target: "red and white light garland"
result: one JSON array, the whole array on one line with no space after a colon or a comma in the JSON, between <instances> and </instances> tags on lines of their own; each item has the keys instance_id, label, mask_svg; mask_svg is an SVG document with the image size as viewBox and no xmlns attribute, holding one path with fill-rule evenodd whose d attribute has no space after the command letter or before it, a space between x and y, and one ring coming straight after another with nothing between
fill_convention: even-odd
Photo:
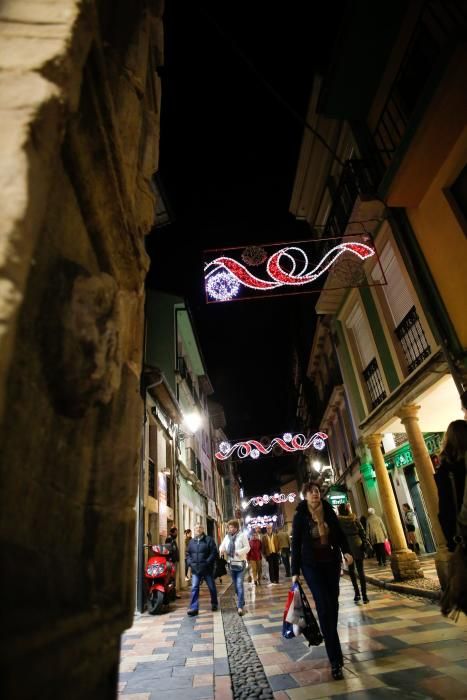
<instances>
[{"instance_id":1,"label":"red and white light garland","mask_svg":"<svg viewBox=\"0 0 467 700\"><path fill-rule=\"evenodd\" d=\"M278 519L277 515L270 516L267 515L263 516L252 517L248 516L244 519L247 524L248 528L260 527L264 527L270 524L274 524Z\"/></svg>"},{"instance_id":2,"label":"red and white light garland","mask_svg":"<svg viewBox=\"0 0 467 700\"><path fill-rule=\"evenodd\" d=\"M338 258L346 252L351 253L363 261L375 255L375 250L366 244L355 241L338 244L329 250L321 259L315 267L308 272L309 262L306 252L301 248L294 246L285 247L274 253L267 259L266 268L269 280L262 279L250 272L243 264L231 257L225 256L219 256L205 265L205 284L208 297L215 301L229 301L238 295L242 285L257 291L264 291L276 289L282 286L302 286L313 282L325 273ZM283 259L287 260L291 267L290 272L283 268ZM297 271L299 264L302 268Z\"/></svg>"},{"instance_id":3,"label":"red and white light garland","mask_svg":"<svg viewBox=\"0 0 467 700\"><path fill-rule=\"evenodd\" d=\"M254 506L262 506L271 502L274 502L278 504L288 502L293 503L298 495L293 492L286 494L282 494L276 493L271 496L267 495L252 497L247 503L245 507L248 507L250 504Z\"/></svg>"},{"instance_id":4,"label":"red and white light garland","mask_svg":"<svg viewBox=\"0 0 467 700\"><path fill-rule=\"evenodd\" d=\"M269 454L275 445L279 446L283 450L288 453L305 450L312 446L318 450L323 450L325 446L325 441L328 437L326 433L321 432L317 432L307 439L304 435L299 433L294 436L290 433L285 433L282 438L278 437L274 438L267 447L260 442L254 439L238 442L233 445L226 441L221 442L215 456L219 460L225 460L229 458L237 451L237 458L244 459L248 457L256 459L263 455Z\"/></svg>"}]
</instances>

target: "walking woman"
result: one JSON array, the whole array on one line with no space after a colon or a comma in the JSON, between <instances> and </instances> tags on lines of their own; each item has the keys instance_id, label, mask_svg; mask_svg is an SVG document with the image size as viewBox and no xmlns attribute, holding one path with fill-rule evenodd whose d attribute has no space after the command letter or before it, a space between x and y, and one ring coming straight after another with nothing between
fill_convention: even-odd
<instances>
[{"instance_id":1,"label":"walking woman","mask_svg":"<svg viewBox=\"0 0 467 700\"><path fill-rule=\"evenodd\" d=\"M338 518L339 524L345 536L354 561L348 568L350 578L355 592L354 601L357 604L362 598L364 605L369 602L367 595L366 580L364 570L364 544L366 537L364 529L354 513L347 508L348 504L342 504L338 506ZM356 566L361 588L361 596L355 571Z\"/></svg>"},{"instance_id":2,"label":"walking woman","mask_svg":"<svg viewBox=\"0 0 467 700\"><path fill-rule=\"evenodd\" d=\"M327 653L331 665L333 678L339 680L343 678L343 657L337 629L339 604L338 603L341 560L341 551L349 565L353 562L346 538L341 529L336 515L331 505L326 501L321 500L319 483L311 481L304 485L303 490L305 500L298 505L293 523L292 538L292 582L297 581L301 570L314 598Z\"/></svg>"},{"instance_id":3,"label":"walking woman","mask_svg":"<svg viewBox=\"0 0 467 700\"><path fill-rule=\"evenodd\" d=\"M228 522L228 532L220 546L219 552L227 554L228 567L237 596L238 613L241 617L244 613L245 600L244 597L244 577L246 569L247 555L250 549L248 540L245 534L239 530L239 523L236 519Z\"/></svg>"},{"instance_id":4,"label":"walking woman","mask_svg":"<svg viewBox=\"0 0 467 700\"><path fill-rule=\"evenodd\" d=\"M384 567L386 564L386 556L385 541L388 537L386 526L380 516L376 515L375 509L370 507L368 510L368 514L366 532L369 541L375 552L378 563L378 566Z\"/></svg>"},{"instance_id":5,"label":"walking woman","mask_svg":"<svg viewBox=\"0 0 467 700\"><path fill-rule=\"evenodd\" d=\"M449 551L455 550L456 523L457 517L462 507L466 474L467 432L467 422L463 420L457 420L450 423L444 437L440 454L440 465L434 477L437 485L439 501L439 522L446 538Z\"/></svg>"}]
</instances>

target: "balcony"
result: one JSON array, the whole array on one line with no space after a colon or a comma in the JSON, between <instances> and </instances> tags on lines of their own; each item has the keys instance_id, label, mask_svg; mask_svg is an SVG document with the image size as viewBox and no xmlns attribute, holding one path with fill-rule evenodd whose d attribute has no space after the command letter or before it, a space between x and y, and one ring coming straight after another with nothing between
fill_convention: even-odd
<instances>
[{"instance_id":1,"label":"balcony","mask_svg":"<svg viewBox=\"0 0 467 700\"><path fill-rule=\"evenodd\" d=\"M372 409L376 408L380 404L386 399L387 395L383 383L380 371L376 358L373 358L362 373L365 380L370 398Z\"/></svg>"},{"instance_id":2,"label":"balcony","mask_svg":"<svg viewBox=\"0 0 467 700\"><path fill-rule=\"evenodd\" d=\"M432 80L444 59L444 55L449 46L454 44L457 37L461 38L466 25L467 15L465 4L462 0L454 0L448 3L443 3L439 0L428 0L423 7L397 74L390 90L373 134L376 147L379 153L383 166L387 168L391 162L408 129L409 121L416 113Z\"/></svg>"},{"instance_id":3,"label":"balcony","mask_svg":"<svg viewBox=\"0 0 467 700\"><path fill-rule=\"evenodd\" d=\"M324 231L324 237L333 237L343 235L348 224L352 217L353 212L358 196L363 201L368 201L374 199L376 191L376 178L373 169L367 161L352 159L345 163L338 185L334 194L332 207Z\"/></svg>"},{"instance_id":4,"label":"balcony","mask_svg":"<svg viewBox=\"0 0 467 700\"><path fill-rule=\"evenodd\" d=\"M431 348L428 343L415 307L413 306L397 327L395 333L401 345L407 365L409 374L431 354Z\"/></svg>"}]
</instances>

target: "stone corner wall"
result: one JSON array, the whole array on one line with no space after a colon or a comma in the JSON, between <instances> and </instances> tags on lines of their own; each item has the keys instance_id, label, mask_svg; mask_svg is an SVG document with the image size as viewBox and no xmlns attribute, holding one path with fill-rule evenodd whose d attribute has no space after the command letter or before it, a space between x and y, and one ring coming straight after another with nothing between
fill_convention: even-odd
<instances>
[{"instance_id":1,"label":"stone corner wall","mask_svg":"<svg viewBox=\"0 0 467 700\"><path fill-rule=\"evenodd\" d=\"M158 167L160 87L157 71L163 60L163 2L155 0L3 0L0 6L0 103L2 167L0 174L0 464L1 612L4 649L2 656L2 688L9 699L22 698L110 698L116 695L120 633L131 624L134 607L135 551L135 510L142 415L139 381L142 351L144 284L148 263L142 240L154 223L155 201L150 179ZM30 682L21 681L25 668Z\"/></svg>"}]
</instances>

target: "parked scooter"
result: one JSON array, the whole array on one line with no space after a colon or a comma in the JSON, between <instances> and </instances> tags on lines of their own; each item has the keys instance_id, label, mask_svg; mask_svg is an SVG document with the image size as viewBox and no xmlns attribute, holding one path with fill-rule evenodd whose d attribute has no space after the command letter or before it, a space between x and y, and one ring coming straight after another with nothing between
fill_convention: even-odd
<instances>
[{"instance_id":1,"label":"parked scooter","mask_svg":"<svg viewBox=\"0 0 467 700\"><path fill-rule=\"evenodd\" d=\"M163 605L167 605L176 600L176 566L170 561L171 549L165 545L144 545L144 547L149 549L151 553L145 567L144 577L147 605L148 612L153 615L161 611Z\"/></svg>"}]
</instances>

